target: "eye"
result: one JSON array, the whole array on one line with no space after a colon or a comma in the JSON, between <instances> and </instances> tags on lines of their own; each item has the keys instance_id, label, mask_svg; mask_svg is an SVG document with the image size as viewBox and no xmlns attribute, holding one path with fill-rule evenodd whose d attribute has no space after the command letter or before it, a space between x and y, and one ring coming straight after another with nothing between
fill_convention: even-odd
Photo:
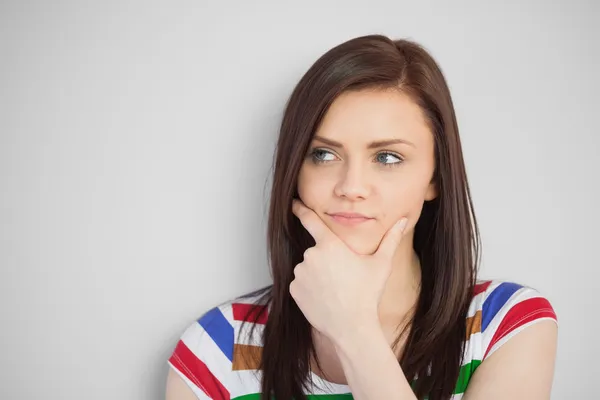
<instances>
[{"instance_id":1,"label":"eye","mask_svg":"<svg viewBox=\"0 0 600 400\"><path fill-rule=\"evenodd\" d=\"M334 161L336 157L333 153L327 150L318 148L313 150L312 150L309 155L314 163L324 163L332 161Z\"/></svg>"},{"instance_id":2,"label":"eye","mask_svg":"<svg viewBox=\"0 0 600 400\"><path fill-rule=\"evenodd\" d=\"M376 162L377 162L390 167L399 165L403 160L399 155L389 152L382 152L377 154L376 158Z\"/></svg>"}]
</instances>

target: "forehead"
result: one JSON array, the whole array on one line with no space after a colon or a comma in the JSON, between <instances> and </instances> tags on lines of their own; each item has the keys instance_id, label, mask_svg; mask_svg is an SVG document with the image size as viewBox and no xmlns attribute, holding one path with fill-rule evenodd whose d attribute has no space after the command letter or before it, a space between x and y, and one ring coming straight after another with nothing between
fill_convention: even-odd
<instances>
[{"instance_id":1,"label":"forehead","mask_svg":"<svg viewBox=\"0 0 600 400\"><path fill-rule=\"evenodd\" d=\"M348 144L368 143L372 141L398 138L408 140L416 144L431 141L432 137L429 126L420 107L406 94L394 89L386 90L372 90L350 91L344 93L337 98L330 107L317 131L317 135Z\"/></svg>"}]
</instances>

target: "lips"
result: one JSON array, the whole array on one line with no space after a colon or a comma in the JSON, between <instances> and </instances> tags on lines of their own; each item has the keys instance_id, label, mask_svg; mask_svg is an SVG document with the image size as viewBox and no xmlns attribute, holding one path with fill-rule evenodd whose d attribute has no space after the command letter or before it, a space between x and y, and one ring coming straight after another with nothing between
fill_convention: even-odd
<instances>
[{"instance_id":1,"label":"lips","mask_svg":"<svg viewBox=\"0 0 600 400\"><path fill-rule=\"evenodd\" d=\"M334 213L329 213L329 215L334 216L346 218L368 218L366 219L370 218L360 213L342 212L338 212Z\"/></svg>"},{"instance_id":2,"label":"lips","mask_svg":"<svg viewBox=\"0 0 600 400\"><path fill-rule=\"evenodd\" d=\"M355 225L365 223L374 219L359 213L339 212L337 213L328 213L329 216L335 221L342 224L347 225Z\"/></svg>"}]
</instances>

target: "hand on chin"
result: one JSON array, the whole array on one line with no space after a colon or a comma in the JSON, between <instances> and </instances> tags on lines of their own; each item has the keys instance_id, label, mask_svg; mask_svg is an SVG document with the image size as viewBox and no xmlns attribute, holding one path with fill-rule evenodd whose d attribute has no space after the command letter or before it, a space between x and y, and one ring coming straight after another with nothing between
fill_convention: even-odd
<instances>
[{"instance_id":1,"label":"hand on chin","mask_svg":"<svg viewBox=\"0 0 600 400\"><path fill-rule=\"evenodd\" d=\"M362 255L370 255L374 254L377 249L377 245L382 237L377 237L375 241L373 237L365 237L365 235L359 234L354 234L350 232L340 232L336 234L351 250L357 254Z\"/></svg>"}]
</instances>

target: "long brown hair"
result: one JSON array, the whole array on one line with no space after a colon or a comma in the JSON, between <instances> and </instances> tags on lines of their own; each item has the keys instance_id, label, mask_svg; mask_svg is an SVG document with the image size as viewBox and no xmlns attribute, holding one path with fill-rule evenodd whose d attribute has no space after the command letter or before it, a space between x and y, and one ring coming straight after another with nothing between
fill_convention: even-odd
<instances>
[{"instance_id":1,"label":"long brown hair","mask_svg":"<svg viewBox=\"0 0 600 400\"><path fill-rule=\"evenodd\" d=\"M466 316L476 278L480 241L464 164L457 123L450 92L442 72L433 58L420 44L407 40L394 40L382 35L368 35L351 39L334 47L319 58L308 70L294 89L285 107L275 155L268 225L268 250L273 284L253 294L262 293L260 303L269 305L269 316L262 336L263 348L260 363L262 374L262 399L306 399L303 393L309 376L311 356L316 358L311 327L289 293L289 284L294 278L293 268L302 261L303 252L315 243L291 211L292 199L297 196L297 178L311 140L329 107L340 94L350 90L395 88L408 95L422 110L434 136L436 166L433 178L438 187L438 197L425 203L414 232L414 249L420 258L422 273L420 294L407 331L405 347L399 363L419 399L427 395L431 400L448 399L452 395L459 375L466 332Z\"/></svg>"}]
</instances>

